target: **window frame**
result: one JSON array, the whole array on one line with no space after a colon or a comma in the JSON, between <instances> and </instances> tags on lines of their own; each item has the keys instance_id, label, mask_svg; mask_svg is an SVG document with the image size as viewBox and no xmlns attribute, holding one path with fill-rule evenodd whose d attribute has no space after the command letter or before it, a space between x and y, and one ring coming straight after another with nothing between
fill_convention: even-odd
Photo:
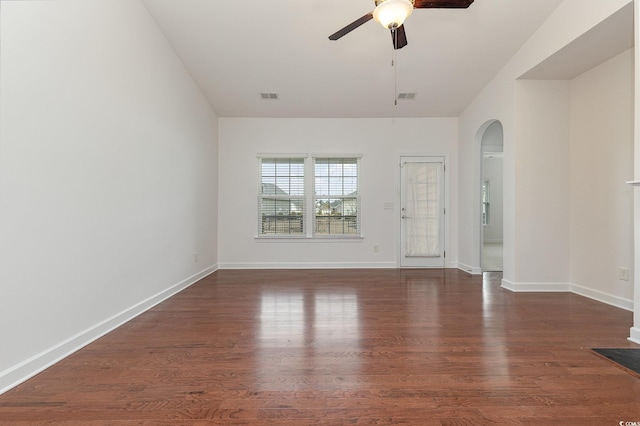
<instances>
[{"instance_id":1,"label":"window frame","mask_svg":"<svg viewBox=\"0 0 640 426\"><path fill-rule=\"evenodd\" d=\"M257 179L258 183L256 240L267 240L271 241L288 240L324 241L329 240L355 240L363 238L361 219L362 212L360 191L361 171L361 154L324 154L288 153L257 153ZM349 196L345 195L341 197L355 200L355 218L355 233L335 233L325 234L315 232L316 220L315 204L317 199L328 198L321 196L316 196L316 182L315 169L316 159L346 159L355 160L356 170L356 176L349 176L356 179L356 194ZM282 199L304 199L302 213L302 232L296 233L264 233L263 222L263 210L264 200L274 198L274 194L263 194L263 160L275 160L290 159L302 159L304 166L303 195L288 196L282 195Z\"/></svg>"},{"instance_id":2,"label":"window frame","mask_svg":"<svg viewBox=\"0 0 640 426\"><path fill-rule=\"evenodd\" d=\"M490 180L484 179L482 186L482 222L483 226L491 226L490 217L491 217L490 210L490 199L491 195Z\"/></svg>"},{"instance_id":3,"label":"window frame","mask_svg":"<svg viewBox=\"0 0 640 426\"><path fill-rule=\"evenodd\" d=\"M362 238L361 219L361 200L360 191L361 169L361 155L316 155L312 155L313 185L312 206L313 210L311 231L314 238L324 239L328 238L339 239ZM327 200L329 213L325 215L319 215L317 210L319 200ZM318 232L318 221L320 217L328 217L328 232ZM318 194L318 178L327 178L327 193ZM327 161L327 175L318 175L318 160ZM352 177L356 181L352 186L356 190L349 194L345 194L345 182ZM355 214L344 214L345 200L353 200L352 208L355 209ZM342 174L333 174L328 170L338 161L342 162ZM355 164L355 175L345 174L344 164ZM341 191L332 192L331 177L340 182ZM343 232L331 232L332 222L341 223ZM355 218L347 224L347 229L352 229L355 225L355 232L344 232L346 218ZM342 210L341 214L335 214L333 205L339 205ZM338 221L332 221L332 218L338 218ZM344 163L346 159L350 163ZM334 163L330 163L333 159Z\"/></svg>"},{"instance_id":4,"label":"window frame","mask_svg":"<svg viewBox=\"0 0 640 426\"><path fill-rule=\"evenodd\" d=\"M307 224L308 207L307 196L307 154L258 154L258 185L257 218L257 237L270 239L273 238L301 238L306 237L308 225ZM273 226L273 231L265 234L265 221L264 208L266 199L274 203L273 220L273 225L269 221L270 227ZM291 210L294 200L298 200L297 206L301 211L300 215L301 221L293 221L293 223L299 222L300 226L300 232L291 232L292 221L298 214L292 215ZM302 177L302 193L291 194L291 179ZM278 187L275 183L280 179L289 180L289 193L278 194L276 190ZM279 175L277 169L277 163L285 160L289 160L289 173L285 175ZM302 176L291 174L291 160L302 163ZM265 161L274 160L274 175L264 175L264 167ZM279 214L277 207L280 201L289 204L289 214L285 215ZM288 226L289 232L277 232L281 221L284 226L284 221L288 221ZM269 191L265 191L265 185L270 183L274 186L273 192ZM265 177L272 178L273 182L265 182ZM281 216L286 219L282 221L277 220Z\"/></svg>"}]
</instances>

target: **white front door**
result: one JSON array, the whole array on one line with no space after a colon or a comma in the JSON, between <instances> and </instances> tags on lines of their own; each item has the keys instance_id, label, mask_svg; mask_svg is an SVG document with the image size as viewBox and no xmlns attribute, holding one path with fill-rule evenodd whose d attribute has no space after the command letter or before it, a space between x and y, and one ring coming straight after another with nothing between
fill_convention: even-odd
<instances>
[{"instance_id":1,"label":"white front door","mask_svg":"<svg viewBox=\"0 0 640 426\"><path fill-rule=\"evenodd\" d=\"M401 198L400 221L401 232L400 267L444 268L445 264L444 229L445 220L444 191L444 157L415 157L401 157Z\"/></svg>"}]
</instances>

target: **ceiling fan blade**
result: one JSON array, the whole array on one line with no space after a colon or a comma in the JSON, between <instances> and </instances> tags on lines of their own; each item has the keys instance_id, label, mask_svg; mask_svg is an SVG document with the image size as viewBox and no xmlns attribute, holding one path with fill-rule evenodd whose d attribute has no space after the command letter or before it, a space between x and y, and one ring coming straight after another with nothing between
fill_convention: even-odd
<instances>
[{"instance_id":1,"label":"ceiling fan blade","mask_svg":"<svg viewBox=\"0 0 640 426\"><path fill-rule=\"evenodd\" d=\"M353 22L341 29L335 33L329 36L329 40L337 40L355 29L372 19L373 19L373 12L369 12L369 13L365 15Z\"/></svg>"},{"instance_id":2,"label":"ceiling fan blade","mask_svg":"<svg viewBox=\"0 0 640 426\"><path fill-rule=\"evenodd\" d=\"M474 0L415 0L414 8L468 8L472 4Z\"/></svg>"},{"instance_id":3,"label":"ceiling fan blade","mask_svg":"<svg viewBox=\"0 0 640 426\"><path fill-rule=\"evenodd\" d=\"M404 25L402 25L395 30L391 30L392 41L395 50L400 49L407 45L407 40Z\"/></svg>"}]
</instances>

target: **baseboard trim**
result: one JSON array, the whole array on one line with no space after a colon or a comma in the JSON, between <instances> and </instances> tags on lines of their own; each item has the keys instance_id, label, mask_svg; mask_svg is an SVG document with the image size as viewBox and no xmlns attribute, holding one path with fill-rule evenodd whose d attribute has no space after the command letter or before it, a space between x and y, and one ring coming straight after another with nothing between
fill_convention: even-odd
<instances>
[{"instance_id":1,"label":"baseboard trim","mask_svg":"<svg viewBox=\"0 0 640 426\"><path fill-rule=\"evenodd\" d=\"M167 299L178 293L203 278L213 273L218 269L218 265L213 265L160 292L101 322L47 349L18 364L0 372L0 394L5 392L24 382L42 371L129 321Z\"/></svg>"},{"instance_id":2,"label":"baseboard trim","mask_svg":"<svg viewBox=\"0 0 640 426\"><path fill-rule=\"evenodd\" d=\"M306 269L394 269L399 267L395 262L335 262L331 263L323 262L301 262L289 263L281 262L255 263L232 262L228 263L221 263L218 269Z\"/></svg>"},{"instance_id":3,"label":"baseboard trim","mask_svg":"<svg viewBox=\"0 0 640 426\"><path fill-rule=\"evenodd\" d=\"M513 292L570 292L590 299L626 310L633 311L634 305L632 300L624 298L598 290L590 289L586 287L571 283L515 283L504 278L500 286Z\"/></svg>"},{"instance_id":4,"label":"baseboard trim","mask_svg":"<svg viewBox=\"0 0 640 426\"><path fill-rule=\"evenodd\" d=\"M630 341L637 344L640 344L640 328L636 327L632 327L630 330L630 337L627 339Z\"/></svg>"},{"instance_id":5,"label":"baseboard trim","mask_svg":"<svg viewBox=\"0 0 640 426\"><path fill-rule=\"evenodd\" d=\"M540 283L532 282L516 283L502 278L501 284L501 288L502 287L513 292L569 292L571 288L571 283L559 283L547 282L549 283L539 282Z\"/></svg>"},{"instance_id":6,"label":"baseboard trim","mask_svg":"<svg viewBox=\"0 0 640 426\"><path fill-rule=\"evenodd\" d=\"M474 267L458 262L457 267L459 269L470 274L475 275L481 275L482 271L480 267Z\"/></svg>"},{"instance_id":7,"label":"baseboard trim","mask_svg":"<svg viewBox=\"0 0 640 426\"><path fill-rule=\"evenodd\" d=\"M600 302L633 312L634 308L634 304L633 300L628 299L597 290L587 288L576 284L571 284L571 292Z\"/></svg>"}]
</instances>

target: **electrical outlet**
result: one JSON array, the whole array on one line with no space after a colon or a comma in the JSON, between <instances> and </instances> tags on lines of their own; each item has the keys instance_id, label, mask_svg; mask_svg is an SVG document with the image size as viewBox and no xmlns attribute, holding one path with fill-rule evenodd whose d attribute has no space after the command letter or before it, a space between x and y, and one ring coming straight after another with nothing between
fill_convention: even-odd
<instances>
[{"instance_id":1,"label":"electrical outlet","mask_svg":"<svg viewBox=\"0 0 640 426\"><path fill-rule=\"evenodd\" d=\"M373 252L377 253L378 251L379 253L379 245L374 245L373 248Z\"/></svg>"},{"instance_id":2,"label":"electrical outlet","mask_svg":"<svg viewBox=\"0 0 640 426\"><path fill-rule=\"evenodd\" d=\"M620 267L619 270L619 279L623 281L629 281L629 269L624 267Z\"/></svg>"},{"instance_id":3,"label":"electrical outlet","mask_svg":"<svg viewBox=\"0 0 640 426\"><path fill-rule=\"evenodd\" d=\"M197 258L199 257L197 252L195 252L194 255L194 263L197 263L199 259Z\"/></svg>"},{"instance_id":4,"label":"electrical outlet","mask_svg":"<svg viewBox=\"0 0 640 426\"><path fill-rule=\"evenodd\" d=\"M384 203L384 210L393 210L394 208L394 203L392 202L387 201L385 202Z\"/></svg>"}]
</instances>

